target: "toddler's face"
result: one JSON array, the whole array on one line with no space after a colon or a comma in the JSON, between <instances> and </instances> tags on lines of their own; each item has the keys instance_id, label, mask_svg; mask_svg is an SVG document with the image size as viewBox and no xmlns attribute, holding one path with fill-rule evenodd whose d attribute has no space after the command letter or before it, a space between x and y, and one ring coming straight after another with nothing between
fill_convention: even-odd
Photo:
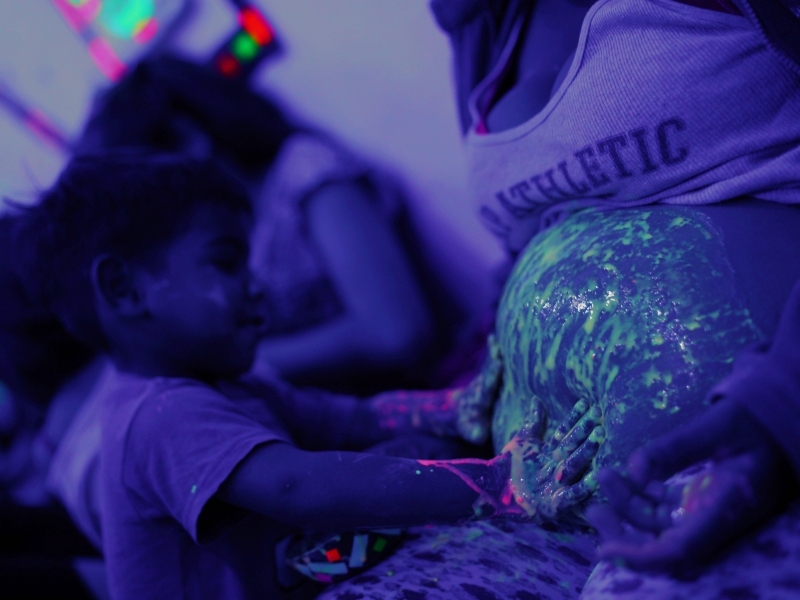
<instances>
[{"instance_id":1,"label":"toddler's face","mask_svg":"<svg viewBox=\"0 0 800 600\"><path fill-rule=\"evenodd\" d=\"M254 286L248 266L249 246L248 238L250 217L219 206L200 205L193 215L189 227L165 248L158 266L148 270L145 276L149 310L154 322L155 350L164 361L169 372L204 379L232 376L248 370L252 362L263 319L259 312L260 294Z\"/></svg>"}]
</instances>

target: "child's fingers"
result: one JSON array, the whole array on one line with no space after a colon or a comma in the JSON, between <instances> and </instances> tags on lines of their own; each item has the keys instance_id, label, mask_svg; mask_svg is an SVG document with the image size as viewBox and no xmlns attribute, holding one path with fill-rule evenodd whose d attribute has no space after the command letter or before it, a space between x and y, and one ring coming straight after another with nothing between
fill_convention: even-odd
<instances>
[{"instance_id":1,"label":"child's fingers","mask_svg":"<svg viewBox=\"0 0 800 600\"><path fill-rule=\"evenodd\" d=\"M595 472L591 471L579 482L559 490L556 494L559 510L563 510L579 503L588 498L598 487L598 483Z\"/></svg>"},{"instance_id":2,"label":"child's fingers","mask_svg":"<svg viewBox=\"0 0 800 600\"><path fill-rule=\"evenodd\" d=\"M553 452L553 456L562 461L564 457L568 456L587 440L595 429L602 421L602 410L597 406L592 406L581 416L571 429L559 442Z\"/></svg>"},{"instance_id":3,"label":"child's fingers","mask_svg":"<svg viewBox=\"0 0 800 600\"><path fill-rule=\"evenodd\" d=\"M498 345L493 335L488 342L489 353L478 376L470 382L467 387L460 391L458 401L458 431L462 438L471 443L480 444L485 442L488 438L490 430L491 409L499 394L502 382L503 366Z\"/></svg>"},{"instance_id":4,"label":"child's fingers","mask_svg":"<svg viewBox=\"0 0 800 600\"><path fill-rule=\"evenodd\" d=\"M535 440L541 440L544 433L546 421L544 408L542 403L538 396L534 395L530 398L530 409L522 428L519 433L519 436Z\"/></svg>"},{"instance_id":5,"label":"child's fingers","mask_svg":"<svg viewBox=\"0 0 800 600\"><path fill-rule=\"evenodd\" d=\"M562 423L560 424L546 444L545 451L549 451L559 445L561 441L565 439L572 429L577 424L590 408L588 401L584 400L579 400L572 408Z\"/></svg>"},{"instance_id":6,"label":"child's fingers","mask_svg":"<svg viewBox=\"0 0 800 600\"><path fill-rule=\"evenodd\" d=\"M583 443L566 459L557 466L554 473L555 480L560 484L565 485L575 483L591 464L595 457L605 437L605 429L601 426L597 426Z\"/></svg>"}]
</instances>

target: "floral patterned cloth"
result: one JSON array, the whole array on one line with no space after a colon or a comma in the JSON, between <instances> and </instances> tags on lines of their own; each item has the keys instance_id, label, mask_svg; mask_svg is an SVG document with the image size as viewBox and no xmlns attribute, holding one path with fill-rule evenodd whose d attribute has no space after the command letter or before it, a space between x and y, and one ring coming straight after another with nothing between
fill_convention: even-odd
<instances>
[{"instance_id":1,"label":"floral patterned cloth","mask_svg":"<svg viewBox=\"0 0 800 600\"><path fill-rule=\"evenodd\" d=\"M577 598L594 565L595 535L587 529L567 524L548 524L543 527L501 520L492 520L461 526L424 527L411 530L408 539L395 554L358 577L327 589L319 598L325 600L375 600L380 599L427 600L549 600Z\"/></svg>"}]
</instances>

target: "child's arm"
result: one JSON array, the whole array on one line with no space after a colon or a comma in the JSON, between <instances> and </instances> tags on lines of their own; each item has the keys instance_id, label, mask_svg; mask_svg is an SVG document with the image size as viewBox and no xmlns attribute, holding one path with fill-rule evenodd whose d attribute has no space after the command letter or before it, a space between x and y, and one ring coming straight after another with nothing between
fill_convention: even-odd
<instances>
[{"instance_id":1,"label":"child's arm","mask_svg":"<svg viewBox=\"0 0 800 600\"><path fill-rule=\"evenodd\" d=\"M491 421L491 409L499 393L502 376L502 362L494 336L489 337L487 358L479 374L465 387L448 390L424 391L395 391L381 393L365 401L315 390L299 390L291 387L284 390L284 417L298 436L299 445L308 449L322 450L337 449L362 450L391 438L412 433L423 433L446 437L460 437L471 443L480 444L487 440Z\"/></svg>"},{"instance_id":2,"label":"child's arm","mask_svg":"<svg viewBox=\"0 0 800 600\"><path fill-rule=\"evenodd\" d=\"M492 408L499 394L502 381L503 366L498 344L493 334L487 341L488 351L486 359L480 371L469 384L461 388L434 391L388 392L377 395L370 400L369 409L376 420L378 429L390 435L398 435L410 433L429 433L441 436L460 437L471 443L480 444L488 440Z\"/></svg>"},{"instance_id":3,"label":"child's arm","mask_svg":"<svg viewBox=\"0 0 800 600\"><path fill-rule=\"evenodd\" d=\"M259 446L237 466L219 490L218 497L231 504L262 513L287 523L324 531L456 522L495 516L511 516L527 519L551 518L588 496L596 486L593 469L583 476L602 442L603 428L596 425L600 416L580 402L551 440L542 445L527 428L511 442L503 453L491 460L421 461L347 452L306 452L284 443L275 442Z\"/></svg>"}]
</instances>

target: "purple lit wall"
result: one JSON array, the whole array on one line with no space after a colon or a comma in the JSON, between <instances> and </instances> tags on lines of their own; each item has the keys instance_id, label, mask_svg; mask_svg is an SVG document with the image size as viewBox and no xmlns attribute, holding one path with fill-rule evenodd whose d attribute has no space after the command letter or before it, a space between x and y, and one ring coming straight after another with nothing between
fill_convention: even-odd
<instances>
[{"instance_id":1,"label":"purple lit wall","mask_svg":"<svg viewBox=\"0 0 800 600\"><path fill-rule=\"evenodd\" d=\"M256 84L275 91L293 106L297 114L329 129L356 149L404 175L413 197L413 213L425 239L430 242L432 259L441 265L455 288L471 290L462 296L475 311L487 301L489 270L503 258L498 245L476 220L470 201L451 87L448 43L435 26L425 0L378 2L371 0L348 0L332 3L309 0L257 0L257 4L274 23L286 53L256 73ZM50 0L0 3L0 80L22 101L42 112L55 127L70 137L80 130L94 90L108 81L91 61L84 41L71 29ZM0 112L0 194L28 201L35 189L49 185L65 160L64 153L12 116L7 109ZM172 43L187 54L204 59L236 27L235 16L227 0L195 0L193 13Z\"/></svg>"}]
</instances>

